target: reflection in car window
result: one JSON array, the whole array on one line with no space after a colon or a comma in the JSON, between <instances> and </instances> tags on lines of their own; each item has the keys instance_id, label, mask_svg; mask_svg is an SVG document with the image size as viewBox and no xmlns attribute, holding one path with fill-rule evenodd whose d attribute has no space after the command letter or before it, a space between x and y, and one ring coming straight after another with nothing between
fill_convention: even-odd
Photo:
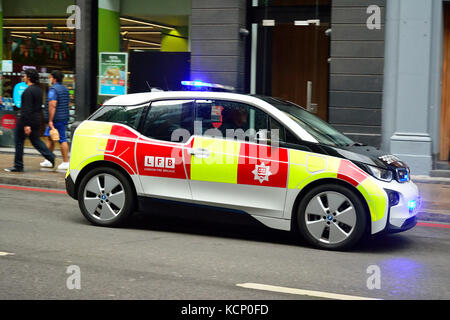
<instances>
[{"instance_id":1,"label":"reflection in car window","mask_svg":"<svg viewBox=\"0 0 450 320\"><path fill-rule=\"evenodd\" d=\"M104 106L88 119L90 120L119 123L129 126L137 130L139 123L140 119L145 106Z\"/></svg>"},{"instance_id":2,"label":"reflection in car window","mask_svg":"<svg viewBox=\"0 0 450 320\"><path fill-rule=\"evenodd\" d=\"M257 97L267 102L286 114L319 142L319 143L336 146L341 146L354 145L354 141L353 141L324 121L312 114L308 112L301 107L292 103L270 97L259 96Z\"/></svg>"},{"instance_id":3,"label":"reflection in car window","mask_svg":"<svg viewBox=\"0 0 450 320\"><path fill-rule=\"evenodd\" d=\"M201 123L202 134L207 134L213 130L221 135L222 137L240 140L254 141L256 137L256 133L267 129L267 114L260 110L239 102L220 100L196 100L196 119L197 123ZM238 134L238 130L243 134Z\"/></svg>"},{"instance_id":4,"label":"reflection in car window","mask_svg":"<svg viewBox=\"0 0 450 320\"><path fill-rule=\"evenodd\" d=\"M165 101L153 102L147 115L144 128L143 134L148 137L160 140L179 142L186 142L193 133L193 101L183 100L169 100ZM183 129L188 134L183 136L183 139L174 141L172 136L177 129Z\"/></svg>"}]
</instances>

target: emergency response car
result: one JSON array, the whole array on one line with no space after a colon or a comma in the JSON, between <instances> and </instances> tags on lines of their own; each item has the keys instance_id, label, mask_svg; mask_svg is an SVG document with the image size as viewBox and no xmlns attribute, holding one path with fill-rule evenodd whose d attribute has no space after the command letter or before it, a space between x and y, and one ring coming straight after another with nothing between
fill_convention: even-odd
<instances>
[{"instance_id":1,"label":"emergency response car","mask_svg":"<svg viewBox=\"0 0 450 320\"><path fill-rule=\"evenodd\" d=\"M417 187L410 179L410 170L400 159L373 148L356 143L320 119L297 105L274 98L221 92L174 91L132 94L115 97L109 100L87 120L81 123L74 133L69 169L66 176L66 187L69 195L78 201L82 213L91 223L101 226L119 226L136 210L145 211L144 199L155 198L228 209L248 214L265 225L275 229L296 231L310 243L324 249L349 249L365 235L403 231L415 227L417 210L420 200Z\"/></svg>"}]
</instances>

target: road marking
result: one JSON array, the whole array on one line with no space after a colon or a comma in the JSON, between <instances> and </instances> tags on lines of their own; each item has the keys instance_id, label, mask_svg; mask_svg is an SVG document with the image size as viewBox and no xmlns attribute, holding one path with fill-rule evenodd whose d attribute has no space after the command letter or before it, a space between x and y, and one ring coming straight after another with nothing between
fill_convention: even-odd
<instances>
[{"instance_id":1,"label":"road marking","mask_svg":"<svg viewBox=\"0 0 450 320\"><path fill-rule=\"evenodd\" d=\"M0 250L0 256L3 256L14 255L14 253L2 252Z\"/></svg>"},{"instance_id":2,"label":"road marking","mask_svg":"<svg viewBox=\"0 0 450 320\"><path fill-rule=\"evenodd\" d=\"M63 194L67 194L67 192L62 190L46 189L36 188L24 187L5 185L0 185L0 188L13 190L28 191L41 192L48 193Z\"/></svg>"},{"instance_id":3,"label":"road marking","mask_svg":"<svg viewBox=\"0 0 450 320\"><path fill-rule=\"evenodd\" d=\"M418 226L430 227L437 228L441 228L450 229L450 225L446 224L427 223L423 222L418 222L417 225Z\"/></svg>"},{"instance_id":4,"label":"road marking","mask_svg":"<svg viewBox=\"0 0 450 320\"><path fill-rule=\"evenodd\" d=\"M237 286L250 289L269 291L275 292L292 294L308 296L337 300L380 300L378 299L355 296L345 295L325 292L305 290L293 288L284 287L253 283L245 283L241 284L237 284Z\"/></svg>"}]
</instances>

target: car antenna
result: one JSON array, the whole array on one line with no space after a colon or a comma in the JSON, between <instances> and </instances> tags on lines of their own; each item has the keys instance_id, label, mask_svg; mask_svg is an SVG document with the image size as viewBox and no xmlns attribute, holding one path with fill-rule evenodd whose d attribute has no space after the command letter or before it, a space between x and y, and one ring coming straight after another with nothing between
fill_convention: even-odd
<instances>
[{"instance_id":1,"label":"car antenna","mask_svg":"<svg viewBox=\"0 0 450 320\"><path fill-rule=\"evenodd\" d=\"M145 81L148 87L150 92L152 91L151 86L149 84L147 80Z\"/></svg>"},{"instance_id":2,"label":"car antenna","mask_svg":"<svg viewBox=\"0 0 450 320\"><path fill-rule=\"evenodd\" d=\"M169 91L169 86L168 85L167 78L164 74L164 78L166 86L166 90Z\"/></svg>"}]
</instances>

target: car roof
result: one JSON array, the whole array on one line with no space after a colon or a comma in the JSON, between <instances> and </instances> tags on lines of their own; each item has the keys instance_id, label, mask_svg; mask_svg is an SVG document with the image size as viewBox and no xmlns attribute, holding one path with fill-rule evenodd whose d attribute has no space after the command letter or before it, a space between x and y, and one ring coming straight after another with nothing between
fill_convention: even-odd
<instances>
[{"instance_id":1,"label":"car roof","mask_svg":"<svg viewBox=\"0 0 450 320\"><path fill-rule=\"evenodd\" d=\"M137 93L117 96L110 99L105 102L104 105L125 106L129 106L143 104L153 101L163 99L222 99L243 101L251 103L256 103L261 101L257 97L249 95L225 92L197 91L160 91L158 92L153 92Z\"/></svg>"},{"instance_id":2,"label":"car roof","mask_svg":"<svg viewBox=\"0 0 450 320\"><path fill-rule=\"evenodd\" d=\"M157 92L151 92L130 94L117 96L105 102L103 106L136 106L145 104L154 101L168 99L174 100L195 99L222 99L230 101L242 102L256 106L266 112L289 128L298 135L301 139L312 142L316 142L318 141L304 129L299 126L296 122L287 116L281 111L266 101L256 96L243 94L224 92L202 91L159 91Z\"/></svg>"}]
</instances>

